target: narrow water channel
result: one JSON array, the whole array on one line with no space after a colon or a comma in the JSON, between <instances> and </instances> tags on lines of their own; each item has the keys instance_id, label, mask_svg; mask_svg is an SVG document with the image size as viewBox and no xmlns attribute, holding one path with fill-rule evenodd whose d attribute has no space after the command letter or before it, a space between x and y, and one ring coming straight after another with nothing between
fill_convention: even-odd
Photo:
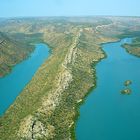
<instances>
[{"instance_id":1,"label":"narrow water channel","mask_svg":"<svg viewBox=\"0 0 140 140\"><path fill-rule=\"evenodd\" d=\"M80 108L80 116L77 122L76 129L76 134L77 140L140 140L140 59L127 53L125 49L120 46L124 43L131 43L132 39L130 38L126 38L118 42L113 43L109 43L102 45L102 46L108 57L104 59L96 65L97 79L97 87L90 94L86 99L84 104ZM132 90L132 94L128 95L123 95L119 92L124 88L124 80L132 80L132 85L129 86Z\"/></svg>"},{"instance_id":2,"label":"narrow water channel","mask_svg":"<svg viewBox=\"0 0 140 140\"><path fill-rule=\"evenodd\" d=\"M11 73L6 76L2 78L0 78L0 116L3 115L3 114L14 101L16 98L24 88L27 84L32 78L37 70L46 59L48 58L49 54L49 49L47 45L43 44L37 44L35 49L34 51L29 58L25 60L19 64L16 65L13 69Z\"/></svg>"}]
</instances>

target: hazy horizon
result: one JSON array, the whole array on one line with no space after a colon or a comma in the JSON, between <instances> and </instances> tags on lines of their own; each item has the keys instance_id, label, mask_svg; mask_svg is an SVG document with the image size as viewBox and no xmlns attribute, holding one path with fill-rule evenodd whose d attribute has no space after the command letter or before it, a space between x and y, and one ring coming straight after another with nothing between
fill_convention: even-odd
<instances>
[{"instance_id":1,"label":"hazy horizon","mask_svg":"<svg viewBox=\"0 0 140 140\"><path fill-rule=\"evenodd\" d=\"M18 18L56 18L54 17L59 18L77 18L75 17L80 18L81 18L84 17L82 18L86 17L90 17L88 18L93 17L135 17L140 18L140 16L132 16L126 15L128 16L118 15L83 15L85 16L80 15L82 16L78 15L76 16L13 16L9 17L11 16L7 17L0 17L1 19L5 19Z\"/></svg>"},{"instance_id":2,"label":"hazy horizon","mask_svg":"<svg viewBox=\"0 0 140 140\"><path fill-rule=\"evenodd\" d=\"M103 2L102 0L72 0L70 1L62 0L15 0L9 1L11 0L3 0L5 1L1 1L0 10L0 17L3 18L8 17L6 18L15 17L74 17L97 16L134 16L139 17L140 15L139 4L140 6L140 1L134 0L133 1L129 0L125 1L119 0L107 0Z\"/></svg>"}]
</instances>

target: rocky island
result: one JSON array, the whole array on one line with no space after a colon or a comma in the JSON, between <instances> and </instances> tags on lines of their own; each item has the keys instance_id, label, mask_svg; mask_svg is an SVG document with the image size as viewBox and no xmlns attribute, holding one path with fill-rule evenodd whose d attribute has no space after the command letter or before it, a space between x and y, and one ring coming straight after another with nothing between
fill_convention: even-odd
<instances>
[{"instance_id":1,"label":"rocky island","mask_svg":"<svg viewBox=\"0 0 140 140\"><path fill-rule=\"evenodd\" d=\"M131 94L132 90L130 88L126 88L126 89L121 90L121 94L126 94L127 95ZM126 87L129 87L132 83L132 81L130 80L126 80L124 83L125 88Z\"/></svg>"},{"instance_id":2,"label":"rocky island","mask_svg":"<svg viewBox=\"0 0 140 140\"><path fill-rule=\"evenodd\" d=\"M122 90L121 89L121 93L124 94L128 95L131 94L131 89L127 89L129 88Z\"/></svg>"},{"instance_id":3,"label":"rocky island","mask_svg":"<svg viewBox=\"0 0 140 140\"><path fill-rule=\"evenodd\" d=\"M123 83L125 84L123 85L128 86L132 84L132 81L130 80L128 80Z\"/></svg>"}]
</instances>

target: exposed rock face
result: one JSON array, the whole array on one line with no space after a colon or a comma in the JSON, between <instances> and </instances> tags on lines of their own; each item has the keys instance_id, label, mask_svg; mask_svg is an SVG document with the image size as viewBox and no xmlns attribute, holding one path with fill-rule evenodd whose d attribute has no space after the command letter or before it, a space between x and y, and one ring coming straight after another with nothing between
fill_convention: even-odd
<instances>
[{"instance_id":1,"label":"exposed rock face","mask_svg":"<svg viewBox=\"0 0 140 140\"><path fill-rule=\"evenodd\" d=\"M61 64L65 67L67 67L67 65L71 63L72 64L74 64L76 58L76 54L78 50L77 51L77 46L79 42L79 38L81 34L81 31L80 31L75 38L74 42L71 46L69 51L68 54L67 54L63 64Z\"/></svg>"},{"instance_id":2,"label":"exposed rock face","mask_svg":"<svg viewBox=\"0 0 140 140\"><path fill-rule=\"evenodd\" d=\"M43 113L48 114L48 112L50 113L55 110L55 107L58 106L61 99L61 95L64 90L69 86L69 84L72 80L72 76L68 70L64 69L62 72L57 78L58 83L57 84L57 88L49 93L47 97L45 99L44 97L42 103L43 103L41 107L38 111Z\"/></svg>"},{"instance_id":3,"label":"exposed rock face","mask_svg":"<svg viewBox=\"0 0 140 140\"><path fill-rule=\"evenodd\" d=\"M74 43L71 45L69 50L68 53L67 53L63 63L62 64L61 70L59 74L56 78L55 81L57 81L57 83L56 88L48 93L48 96L47 96L42 99L42 103L41 107L37 110L36 115L37 117L42 114L45 114L47 118L48 117L53 113L55 109L59 104L61 100L62 94L63 93L65 89L67 89L69 85L72 81L73 80L72 77L71 70L68 65L70 64L74 64L76 58L77 50L76 46L77 47L79 36L80 38L79 33L75 38ZM47 126L47 129L44 125L44 124L35 117L33 116L28 116L21 122L19 131L18 132L18 136L22 139L27 139L36 140L39 138L47 138L49 135L49 138L54 135L55 129L55 128L53 125L49 124L45 125ZM71 124L69 126L70 128L73 124L73 122L72 121ZM70 133L68 139L70 140Z\"/></svg>"},{"instance_id":4,"label":"exposed rock face","mask_svg":"<svg viewBox=\"0 0 140 140\"><path fill-rule=\"evenodd\" d=\"M31 116L27 116L21 123L20 128L18 134L17 134L20 139L23 140L27 139L32 140L37 140L42 138L46 138L46 140L49 135L49 137L53 134L54 130L54 127L50 125L47 125L47 129L42 122L30 115Z\"/></svg>"}]
</instances>

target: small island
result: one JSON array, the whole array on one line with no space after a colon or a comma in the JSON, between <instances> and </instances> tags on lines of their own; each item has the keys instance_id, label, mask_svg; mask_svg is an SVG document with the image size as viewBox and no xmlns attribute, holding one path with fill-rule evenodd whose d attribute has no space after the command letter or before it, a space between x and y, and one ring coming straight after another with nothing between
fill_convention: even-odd
<instances>
[{"instance_id":1,"label":"small island","mask_svg":"<svg viewBox=\"0 0 140 140\"><path fill-rule=\"evenodd\" d=\"M130 80L126 80L124 83L125 86L128 86L132 84L132 81Z\"/></svg>"},{"instance_id":2,"label":"small island","mask_svg":"<svg viewBox=\"0 0 140 140\"><path fill-rule=\"evenodd\" d=\"M126 88L121 90L121 94L126 94L127 95L131 94L132 91L131 90L129 87L132 83L132 81L131 80L127 80L124 82L124 86L128 88Z\"/></svg>"},{"instance_id":3,"label":"small island","mask_svg":"<svg viewBox=\"0 0 140 140\"><path fill-rule=\"evenodd\" d=\"M131 94L131 89L125 89L120 91L122 92L120 93L128 95Z\"/></svg>"}]
</instances>

